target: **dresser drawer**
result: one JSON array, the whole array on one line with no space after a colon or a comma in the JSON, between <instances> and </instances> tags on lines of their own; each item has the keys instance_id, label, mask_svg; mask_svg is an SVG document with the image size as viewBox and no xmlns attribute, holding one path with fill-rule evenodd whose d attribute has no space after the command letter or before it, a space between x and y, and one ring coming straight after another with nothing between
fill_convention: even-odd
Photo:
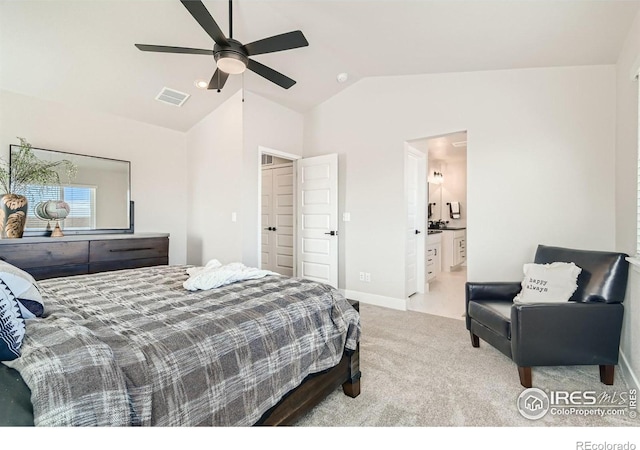
<instances>
[{"instance_id":1,"label":"dresser drawer","mask_svg":"<svg viewBox=\"0 0 640 450\"><path fill-rule=\"evenodd\" d=\"M168 265L168 260L167 256L162 258L154 258L134 259L119 261L112 261L92 262L89 266L89 273L97 273L116 270L130 269L155 266L160 265Z\"/></svg>"},{"instance_id":2,"label":"dresser drawer","mask_svg":"<svg viewBox=\"0 0 640 450\"><path fill-rule=\"evenodd\" d=\"M89 251L89 260L93 268L93 263L100 262L161 259L162 260L168 260L168 250L169 242L168 238L143 238L141 239L128 239L96 240L90 242ZM132 267L122 267L125 268L134 268Z\"/></svg>"},{"instance_id":3,"label":"dresser drawer","mask_svg":"<svg viewBox=\"0 0 640 450\"><path fill-rule=\"evenodd\" d=\"M60 277L72 276L77 275L81 275L89 273L89 264L77 264L75 265L52 266L28 268L27 271L37 280Z\"/></svg>"},{"instance_id":4,"label":"dresser drawer","mask_svg":"<svg viewBox=\"0 0 640 450\"><path fill-rule=\"evenodd\" d=\"M57 242L4 244L0 245L0 259L5 261L20 268L25 269L40 267L44 268L54 266L79 265L88 264L88 242L84 241L82 242Z\"/></svg>"}]
</instances>

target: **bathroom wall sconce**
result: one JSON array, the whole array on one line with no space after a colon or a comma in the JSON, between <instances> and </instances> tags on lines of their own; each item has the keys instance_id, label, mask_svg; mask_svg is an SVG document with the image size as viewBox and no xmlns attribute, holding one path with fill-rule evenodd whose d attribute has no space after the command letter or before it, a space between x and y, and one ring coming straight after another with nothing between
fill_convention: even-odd
<instances>
[{"instance_id":1,"label":"bathroom wall sconce","mask_svg":"<svg viewBox=\"0 0 640 450\"><path fill-rule=\"evenodd\" d=\"M435 184L442 184L443 180L443 175L441 172L435 171L434 171L430 181Z\"/></svg>"}]
</instances>

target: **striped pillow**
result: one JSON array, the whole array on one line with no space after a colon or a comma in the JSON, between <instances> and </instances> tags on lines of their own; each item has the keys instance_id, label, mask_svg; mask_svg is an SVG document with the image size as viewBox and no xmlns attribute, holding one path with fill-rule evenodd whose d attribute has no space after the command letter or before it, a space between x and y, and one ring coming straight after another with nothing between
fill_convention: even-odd
<instances>
[{"instance_id":1,"label":"striped pillow","mask_svg":"<svg viewBox=\"0 0 640 450\"><path fill-rule=\"evenodd\" d=\"M0 261L0 279L10 289L17 300L20 308L23 319L31 319L37 317L41 317L44 313L44 304L36 280L28 273L4 261Z\"/></svg>"},{"instance_id":2,"label":"striped pillow","mask_svg":"<svg viewBox=\"0 0 640 450\"><path fill-rule=\"evenodd\" d=\"M16 359L21 356L20 349L25 333L25 323L21 313L21 309L17 299L7 284L0 279L0 361L8 361Z\"/></svg>"}]
</instances>

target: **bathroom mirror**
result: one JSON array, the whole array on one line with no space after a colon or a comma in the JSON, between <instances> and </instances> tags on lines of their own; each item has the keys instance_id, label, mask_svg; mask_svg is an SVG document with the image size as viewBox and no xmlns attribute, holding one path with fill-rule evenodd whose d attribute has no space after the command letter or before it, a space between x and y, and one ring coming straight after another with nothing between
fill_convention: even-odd
<instances>
[{"instance_id":1,"label":"bathroom mirror","mask_svg":"<svg viewBox=\"0 0 640 450\"><path fill-rule=\"evenodd\" d=\"M28 215L24 236L46 235L55 224L38 218L35 214L35 206L40 202L50 200L62 200L70 206L70 213L60 223L65 235L104 233L124 233L133 232L132 207L130 200L130 162L126 161L36 148L32 148L34 156L43 161L69 160L77 167L77 174L71 180L63 167L59 169L61 186L29 186L26 195L28 199ZM20 150L18 145L10 145L10 157Z\"/></svg>"},{"instance_id":2,"label":"bathroom mirror","mask_svg":"<svg viewBox=\"0 0 640 450\"><path fill-rule=\"evenodd\" d=\"M430 209L431 211L431 216L427 219L430 221L437 221L443 219L442 212L442 184L432 183L434 182L428 182L428 202L431 203ZM429 204L428 209L429 211Z\"/></svg>"}]
</instances>

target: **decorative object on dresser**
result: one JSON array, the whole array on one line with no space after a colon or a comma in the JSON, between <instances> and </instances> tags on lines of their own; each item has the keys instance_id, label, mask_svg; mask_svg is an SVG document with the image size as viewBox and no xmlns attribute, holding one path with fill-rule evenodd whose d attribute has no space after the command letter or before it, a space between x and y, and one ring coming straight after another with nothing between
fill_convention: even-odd
<instances>
[{"instance_id":1,"label":"decorative object on dresser","mask_svg":"<svg viewBox=\"0 0 640 450\"><path fill-rule=\"evenodd\" d=\"M39 202L34 209L34 215L39 219L47 221L47 229L50 229L50 221L55 220L56 224L54 229L51 234L51 237L60 237L64 236L60 227L59 222L60 220L64 220L68 215L70 211L69 205L65 202L61 200L47 200L49 201Z\"/></svg>"},{"instance_id":2,"label":"decorative object on dresser","mask_svg":"<svg viewBox=\"0 0 640 450\"><path fill-rule=\"evenodd\" d=\"M11 146L10 160L8 164L3 160L0 169L0 188L4 193L0 202L1 207L0 218L2 227L0 234L0 238L19 238L23 236L28 214L28 199L26 195L33 189L45 189L50 186L60 185L60 174L57 169L65 169L68 179L75 177L76 167L71 161L64 159L56 161L48 161L39 159L34 153L31 144L19 136L20 146Z\"/></svg>"},{"instance_id":3,"label":"decorative object on dresser","mask_svg":"<svg viewBox=\"0 0 640 450\"><path fill-rule=\"evenodd\" d=\"M161 233L137 233L133 234L66 236L52 240L47 237L25 237L18 243L0 240L0 259L9 263L29 273L37 280L49 278L84 274L168 264L169 235Z\"/></svg>"}]
</instances>

